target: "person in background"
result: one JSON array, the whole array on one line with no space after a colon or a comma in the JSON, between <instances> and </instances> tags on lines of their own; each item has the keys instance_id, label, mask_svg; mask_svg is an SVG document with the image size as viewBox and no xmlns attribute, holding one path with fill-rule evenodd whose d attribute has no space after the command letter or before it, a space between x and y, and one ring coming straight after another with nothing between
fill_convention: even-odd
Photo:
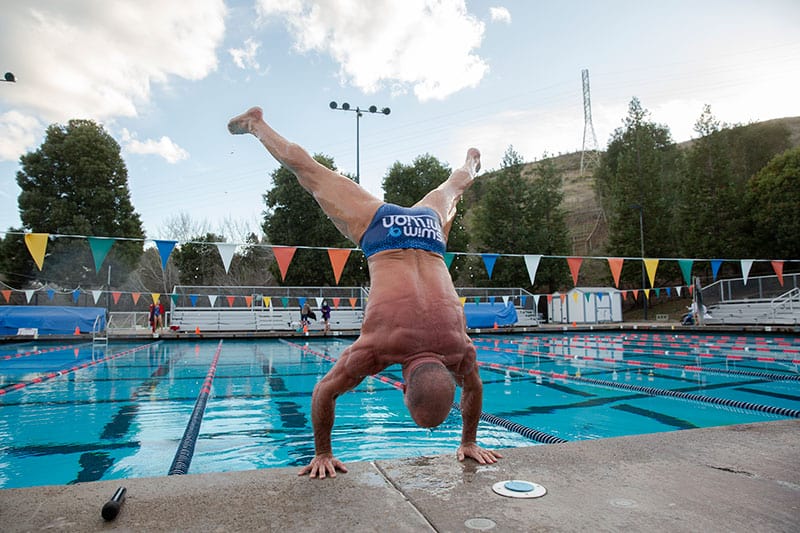
<instances>
[{"instance_id":1,"label":"person in background","mask_svg":"<svg viewBox=\"0 0 800 533\"><path fill-rule=\"evenodd\" d=\"M422 428L436 427L448 417L453 404L456 385L461 386L462 436L456 455L459 461L469 457L481 464L495 463L501 454L478 446L476 439L482 404L482 385L476 360L476 349L466 332L465 314L444 260L447 238L456 213L457 203L480 169L480 152L475 148L468 149L464 165L453 172L448 179L410 208L385 203L348 178L318 163L300 146L287 140L264 122L262 109L255 107L229 121L228 130L233 134L253 134L275 159L295 174L300 185L309 192L343 235L359 245L367 257L371 287L359 338L344 350L334 366L315 387L312 397L312 420L316 456L298 473L313 478L335 477L337 470L347 472L346 466L333 455L331 441L336 398L355 387L367 376L376 374L394 364L401 364L404 381L404 401L414 422Z\"/></svg>"},{"instance_id":2,"label":"person in background","mask_svg":"<svg viewBox=\"0 0 800 533\"><path fill-rule=\"evenodd\" d=\"M320 307L322 319L324 323L324 334L327 335L330 329L330 323L329 325L331 314L331 309L329 305L326 300L322 300L321 309Z\"/></svg>"}]
</instances>

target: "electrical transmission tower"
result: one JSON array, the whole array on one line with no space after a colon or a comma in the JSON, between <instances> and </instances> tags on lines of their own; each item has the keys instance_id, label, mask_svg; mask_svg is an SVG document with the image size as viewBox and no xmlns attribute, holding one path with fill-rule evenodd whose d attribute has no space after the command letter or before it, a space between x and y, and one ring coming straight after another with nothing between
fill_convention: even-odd
<instances>
[{"instance_id":1,"label":"electrical transmission tower","mask_svg":"<svg viewBox=\"0 0 800 533\"><path fill-rule=\"evenodd\" d=\"M590 167L595 167L599 162L599 155L596 137L592 121L589 75L588 68L581 71L582 78L583 100L585 125L584 123L583 143L581 153L580 170L580 174L584 176L584 171Z\"/></svg>"}]
</instances>

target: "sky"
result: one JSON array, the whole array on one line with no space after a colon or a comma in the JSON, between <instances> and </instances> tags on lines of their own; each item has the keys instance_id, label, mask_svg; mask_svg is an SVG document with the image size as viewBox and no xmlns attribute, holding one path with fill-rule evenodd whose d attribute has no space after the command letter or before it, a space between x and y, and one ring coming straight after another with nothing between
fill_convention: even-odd
<instances>
[{"instance_id":1,"label":"sky","mask_svg":"<svg viewBox=\"0 0 800 533\"><path fill-rule=\"evenodd\" d=\"M634 0L493 1L433 0L135 0L39 0L5 3L0 21L0 73L13 72L17 83L0 83L0 231L20 226L16 177L20 156L41 146L47 126L76 118L96 120L121 145L133 206L140 215L148 238L188 239L177 230L189 228L225 233L229 241L242 242L249 231L260 232L264 195L271 186L270 174L279 166L252 136L230 136L225 128L229 118L257 104L274 129L311 152L332 156L340 172L356 175L358 147L361 184L380 198L382 178L396 161L409 165L420 155L431 154L454 169L462 164L468 147L480 148L484 170L497 169L509 145L527 161L582 149L585 126L581 71L589 69L592 121L598 148L604 149L615 129L621 126L632 97L638 97L652 121L667 126L678 143L694 137L693 125L707 104L717 119L730 125L800 115L800 3L795 0L724 0L643 2ZM390 114L357 114L329 108L330 101L361 107L391 108Z\"/></svg>"}]
</instances>

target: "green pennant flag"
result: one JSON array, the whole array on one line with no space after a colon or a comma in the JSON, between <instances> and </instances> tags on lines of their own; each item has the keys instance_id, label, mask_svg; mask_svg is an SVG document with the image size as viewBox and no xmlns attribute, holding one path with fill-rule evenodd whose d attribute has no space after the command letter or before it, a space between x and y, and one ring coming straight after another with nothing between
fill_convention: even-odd
<instances>
[{"instance_id":1,"label":"green pennant flag","mask_svg":"<svg viewBox=\"0 0 800 533\"><path fill-rule=\"evenodd\" d=\"M685 283L690 286L692 285L691 280L691 271L693 264L693 259L679 259L678 262L684 278Z\"/></svg>"},{"instance_id":2,"label":"green pennant flag","mask_svg":"<svg viewBox=\"0 0 800 533\"><path fill-rule=\"evenodd\" d=\"M93 237L87 237L94 260L96 274L98 272L101 266L115 241L115 238L99 237Z\"/></svg>"},{"instance_id":3,"label":"green pennant flag","mask_svg":"<svg viewBox=\"0 0 800 533\"><path fill-rule=\"evenodd\" d=\"M455 254L450 252L445 252L444 258L446 265L449 271L455 256Z\"/></svg>"}]
</instances>

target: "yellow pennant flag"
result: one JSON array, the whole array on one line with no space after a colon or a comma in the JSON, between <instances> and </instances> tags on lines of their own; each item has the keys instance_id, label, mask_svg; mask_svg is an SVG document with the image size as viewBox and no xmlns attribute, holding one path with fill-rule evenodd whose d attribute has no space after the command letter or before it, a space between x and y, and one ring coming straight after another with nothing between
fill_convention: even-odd
<instances>
[{"instance_id":1,"label":"yellow pennant flag","mask_svg":"<svg viewBox=\"0 0 800 533\"><path fill-rule=\"evenodd\" d=\"M47 233L26 233L24 237L25 243L35 263L40 271L42 270L49 234Z\"/></svg>"},{"instance_id":2,"label":"yellow pennant flag","mask_svg":"<svg viewBox=\"0 0 800 533\"><path fill-rule=\"evenodd\" d=\"M158 302L160 298L160 293L151 293L152 300L154 304L158 304Z\"/></svg>"},{"instance_id":3,"label":"yellow pennant flag","mask_svg":"<svg viewBox=\"0 0 800 533\"><path fill-rule=\"evenodd\" d=\"M650 286L654 288L654 281L655 275L659 261L658 259L643 259L645 264L648 277L650 282Z\"/></svg>"},{"instance_id":4,"label":"yellow pennant flag","mask_svg":"<svg viewBox=\"0 0 800 533\"><path fill-rule=\"evenodd\" d=\"M461 297L458 299L460 299L462 307L465 305L467 298L465 297Z\"/></svg>"}]
</instances>

